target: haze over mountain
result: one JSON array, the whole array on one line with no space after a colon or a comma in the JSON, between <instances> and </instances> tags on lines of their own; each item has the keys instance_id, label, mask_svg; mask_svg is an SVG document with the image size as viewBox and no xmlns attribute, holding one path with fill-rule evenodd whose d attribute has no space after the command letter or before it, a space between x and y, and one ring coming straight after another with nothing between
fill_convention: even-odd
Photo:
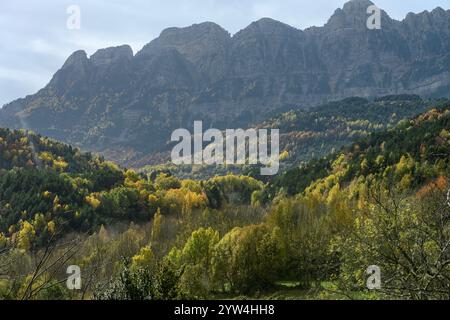
<instances>
[{"instance_id":1,"label":"haze over mountain","mask_svg":"<svg viewBox=\"0 0 450 320\"><path fill-rule=\"evenodd\" d=\"M242 127L261 121L278 112L309 107L325 102L352 96L374 97L391 94L416 94L424 96L449 96L450 82L450 12L439 8L432 11L409 15L402 21L396 21L383 12L380 30L369 30L366 25L368 8L372 3L367 0L352 0L336 11L324 26L300 30L268 18L254 22L233 36L217 24L208 21L185 28L168 28L135 55L128 45L100 50L89 57L82 51L74 52L52 79L48 85L35 94L9 103L0 111L0 125L13 128L24 127L86 149L102 152L112 159L125 163L164 149L173 129L180 127L191 128L194 120L203 120L205 125L222 129Z\"/></svg>"}]
</instances>

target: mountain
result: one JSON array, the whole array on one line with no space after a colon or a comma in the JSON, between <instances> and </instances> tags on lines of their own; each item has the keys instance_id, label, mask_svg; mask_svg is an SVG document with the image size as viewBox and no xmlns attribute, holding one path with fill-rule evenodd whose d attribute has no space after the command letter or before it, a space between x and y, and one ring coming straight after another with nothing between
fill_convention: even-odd
<instances>
[{"instance_id":1,"label":"mountain","mask_svg":"<svg viewBox=\"0 0 450 320\"><path fill-rule=\"evenodd\" d=\"M371 97L394 94L416 94L424 96L448 96L450 85L450 12L439 8L417 14L410 14L402 21L395 21L382 11L381 30L370 30L366 27L367 9L372 3L366 0L353 0L336 10L324 26L300 30L268 18L258 20L232 36L226 30L212 22L196 24L186 28L168 28L134 55L129 45L103 49L88 57L84 51L74 52L46 86L35 94L9 103L0 112L0 125L12 128L26 128L84 149L99 152L108 158L129 165L145 162L151 163L151 156L167 148L167 143L173 130L180 127L191 128L194 120L204 120L204 127L229 128L245 127L266 119L274 114L292 109L303 109L326 102L353 96Z\"/></svg>"}]
</instances>

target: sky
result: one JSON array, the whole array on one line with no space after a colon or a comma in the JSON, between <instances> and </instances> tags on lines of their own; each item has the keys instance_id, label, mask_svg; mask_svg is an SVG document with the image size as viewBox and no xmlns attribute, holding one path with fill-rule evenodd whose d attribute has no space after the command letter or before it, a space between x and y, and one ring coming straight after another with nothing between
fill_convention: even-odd
<instances>
[{"instance_id":1,"label":"sky","mask_svg":"<svg viewBox=\"0 0 450 320\"><path fill-rule=\"evenodd\" d=\"M135 53L147 43L158 36L162 30L168 27L182 27L206 21L216 22L232 34L244 28L252 22L264 17L269 17L283 22L300 29L304 29L311 26L323 26L337 8L342 7L346 0L167 0L30 0L0 0L0 106L15 99L34 93L46 85L72 52L81 49L92 55L97 49L129 43ZM402 20L408 12L420 12L433 9L439 6L446 10L450 9L450 0L372 0L376 5L386 11L393 19ZM67 21L72 15L66 11L75 4L80 10L80 29L67 28Z\"/></svg>"}]
</instances>

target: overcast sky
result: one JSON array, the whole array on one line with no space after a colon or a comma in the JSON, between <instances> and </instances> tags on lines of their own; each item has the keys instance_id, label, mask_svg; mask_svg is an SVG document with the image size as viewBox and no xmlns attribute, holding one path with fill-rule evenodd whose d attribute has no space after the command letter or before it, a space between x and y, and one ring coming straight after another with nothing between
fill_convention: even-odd
<instances>
[{"instance_id":1,"label":"overcast sky","mask_svg":"<svg viewBox=\"0 0 450 320\"><path fill-rule=\"evenodd\" d=\"M0 106L17 98L34 93L45 85L73 51L83 48L89 55L101 48L129 43L135 52L156 37L164 28L174 26L182 27L205 21L216 22L233 34L259 18L270 17L301 29L315 25L320 26L324 24L336 8L344 6L345 0L128 0L43 0L36 1L27 0L0 0ZM450 0L374 0L377 5L388 12L391 17L402 20L408 12L419 12L433 9L438 6L450 10ZM71 30L67 29L67 8L72 5L78 5L81 10L81 30Z\"/></svg>"}]
</instances>

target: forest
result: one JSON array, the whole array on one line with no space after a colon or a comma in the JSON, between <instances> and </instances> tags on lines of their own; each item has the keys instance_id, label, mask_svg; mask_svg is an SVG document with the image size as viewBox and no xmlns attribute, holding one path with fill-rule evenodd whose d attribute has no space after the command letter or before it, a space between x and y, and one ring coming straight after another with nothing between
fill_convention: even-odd
<instances>
[{"instance_id":1,"label":"forest","mask_svg":"<svg viewBox=\"0 0 450 320\"><path fill-rule=\"evenodd\" d=\"M442 108L449 104L448 99L424 99L415 95L396 95L380 97L372 100L356 97L326 103L313 108L299 108L282 113L277 113L267 121L256 123L250 127L261 129L279 128L280 132L281 170L285 170L295 166L304 165L315 159L323 157L336 152L355 141L366 137L373 132L381 131L393 128L401 122L433 108ZM160 170L169 170L173 174L181 178L196 179L200 180L209 178L216 175L224 175L229 173L250 175L255 169L251 166L236 166L174 165L168 161L169 152L161 152L157 164L144 166L140 171L149 173Z\"/></svg>"},{"instance_id":2,"label":"forest","mask_svg":"<svg viewBox=\"0 0 450 320\"><path fill-rule=\"evenodd\" d=\"M0 130L0 299L91 299L110 300L235 299L450 299L450 207L448 191L450 187L450 103L437 101L434 108L428 108L411 97L406 97L410 104L401 99L405 109L391 125L340 138L339 148L329 149L330 144L317 156L301 159L300 150L286 144L282 151L292 155L283 172L272 178L261 178L253 167L239 174L230 172L201 179L180 178L167 169L145 171L122 168L95 155L87 153L28 131ZM288 113L272 121L289 121L295 130L314 131L302 115ZM80 266L82 285L81 290L69 290L66 285L68 265ZM367 289L367 267L376 265L381 269L382 285L376 290ZM346 121L327 112L327 121L338 121L337 131ZM372 102L379 106L400 103L398 98ZM353 125L366 127L365 122ZM382 114L374 109L372 115Z\"/></svg>"}]
</instances>

